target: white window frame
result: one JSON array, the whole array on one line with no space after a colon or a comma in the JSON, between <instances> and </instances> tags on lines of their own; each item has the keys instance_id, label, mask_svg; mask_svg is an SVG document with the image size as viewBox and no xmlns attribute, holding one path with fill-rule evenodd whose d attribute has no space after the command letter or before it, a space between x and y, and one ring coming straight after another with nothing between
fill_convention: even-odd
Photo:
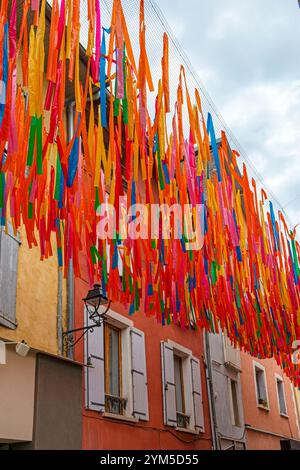
<instances>
[{"instance_id":1,"label":"white window frame","mask_svg":"<svg viewBox=\"0 0 300 470\"><path fill-rule=\"evenodd\" d=\"M256 399L257 407L266 411L270 411L270 403L268 391L267 381L265 367L261 364L259 362L253 361L253 367L254 381L255 387ZM258 391L256 377L256 369L258 369L263 372L265 386L266 396L267 401L268 405L266 406L263 405L259 403Z\"/></svg>"},{"instance_id":2,"label":"white window frame","mask_svg":"<svg viewBox=\"0 0 300 470\"><path fill-rule=\"evenodd\" d=\"M275 376L276 392L277 396L278 408L280 416L284 417L288 417L287 403L285 389L285 384L283 378L283 377L276 373L275 372ZM280 406L280 400L278 388L278 383L279 381L282 385L283 395L285 407L285 412L282 412Z\"/></svg>"},{"instance_id":3,"label":"white window frame","mask_svg":"<svg viewBox=\"0 0 300 470\"><path fill-rule=\"evenodd\" d=\"M240 405L238 400L239 392L239 384L238 380L228 377L228 385L230 401L230 405L231 417L232 426L237 428L241 428L241 412ZM234 409L233 398L232 394L231 382L235 383L237 399L238 422L238 424L235 423Z\"/></svg>"},{"instance_id":4,"label":"white window frame","mask_svg":"<svg viewBox=\"0 0 300 470\"><path fill-rule=\"evenodd\" d=\"M134 325L133 321L111 310L108 311L106 315L105 323L120 329L121 338L122 358L122 398L127 400L126 408L123 415L114 414L105 412L103 414L104 417L111 417L117 419L138 422L139 420L133 417L133 398L132 385L131 362L131 349L130 330Z\"/></svg>"},{"instance_id":5,"label":"white window frame","mask_svg":"<svg viewBox=\"0 0 300 470\"><path fill-rule=\"evenodd\" d=\"M121 347L122 351L121 376L122 383L121 398L126 399L126 406L122 414L112 413L105 411L105 351L104 324L100 326L101 334L98 341L97 336L93 336L93 340L90 345L87 343L88 335L85 336L85 341L84 352L86 360L90 357L94 358L91 365L94 372L89 378L89 367L86 368L85 381L85 409L100 412L104 418L108 418L121 421L127 421L135 423L142 421L149 421L149 410L148 393L147 372L146 349L145 336L144 332L134 327L134 322L130 319L110 309L106 315L105 322L107 326L115 327L119 330ZM85 310L85 320L88 317L86 309ZM99 390L100 399L98 399L98 386ZM97 329L92 334L97 334Z\"/></svg>"},{"instance_id":6,"label":"white window frame","mask_svg":"<svg viewBox=\"0 0 300 470\"><path fill-rule=\"evenodd\" d=\"M199 430L195 430L195 419L193 405L193 393L191 364L191 360L193 356L193 354L191 350L171 340L168 340L167 343L173 347L173 354L181 358L182 360L182 369L183 389L185 408L189 402L190 406L190 409L185 409L186 414L190 417L189 423L186 428L181 428L176 425L175 429L185 432L199 434Z\"/></svg>"}]
</instances>

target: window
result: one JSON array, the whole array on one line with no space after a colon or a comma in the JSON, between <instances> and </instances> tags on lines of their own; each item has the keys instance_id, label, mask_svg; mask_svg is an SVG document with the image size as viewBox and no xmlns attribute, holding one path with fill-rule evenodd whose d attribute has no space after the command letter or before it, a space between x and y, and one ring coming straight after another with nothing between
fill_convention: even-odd
<instances>
[{"instance_id":1,"label":"window","mask_svg":"<svg viewBox=\"0 0 300 470\"><path fill-rule=\"evenodd\" d=\"M193 433L204 432L204 422L202 396L201 377L200 363L199 359L193 356L190 350L171 341L161 342L162 379L164 425L186 430Z\"/></svg>"},{"instance_id":2,"label":"window","mask_svg":"<svg viewBox=\"0 0 300 470\"><path fill-rule=\"evenodd\" d=\"M16 316L16 306L17 284L18 259L20 242L19 237L14 235L12 226L8 223L8 229L7 234L4 227L0 227L0 267L1 265L0 274L0 325L10 329L16 329L17 325Z\"/></svg>"},{"instance_id":3,"label":"window","mask_svg":"<svg viewBox=\"0 0 300 470\"><path fill-rule=\"evenodd\" d=\"M267 390L266 382L265 371L264 367L260 364L258 363L254 363L255 384L256 390L257 402L258 406L265 409L269 409L268 397Z\"/></svg>"},{"instance_id":4,"label":"window","mask_svg":"<svg viewBox=\"0 0 300 470\"><path fill-rule=\"evenodd\" d=\"M118 414L122 415L126 406L126 401L122 397L122 355L121 334L120 330L106 323L105 328L105 335L104 339L105 349L105 409L106 412Z\"/></svg>"},{"instance_id":5,"label":"window","mask_svg":"<svg viewBox=\"0 0 300 470\"><path fill-rule=\"evenodd\" d=\"M109 309L105 324L95 328L85 336L84 341L85 363L89 363L92 367L85 367L85 405L87 409L104 413L104 415L118 419L133 421L149 420L145 341L144 333L134 328L131 320ZM85 325L91 324L87 310L85 310Z\"/></svg>"},{"instance_id":6,"label":"window","mask_svg":"<svg viewBox=\"0 0 300 470\"><path fill-rule=\"evenodd\" d=\"M276 380L277 392L278 402L280 414L286 416L287 414L287 410L285 397L284 384L283 379L279 376L275 375Z\"/></svg>"},{"instance_id":7,"label":"window","mask_svg":"<svg viewBox=\"0 0 300 470\"><path fill-rule=\"evenodd\" d=\"M174 354L174 368L175 386L176 404L177 422L177 426L182 428L186 428L189 421L189 417L185 413L184 390L183 375L183 371L182 358Z\"/></svg>"},{"instance_id":8,"label":"window","mask_svg":"<svg viewBox=\"0 0 300 470\"><path fill-rule=\"evenodd\" d=\"M232 420L232 424L235 426L240 426L239 403L238 405L238 385L237 381L230 379L229 380L230 388L231 406Z\"/></svg>"},{"instance_id":9,"label":"window","mask_svg":"<svg viewBox=\"0 0 300 470\"><path fill-rule=\"evenodd\" d=\"M224 438L220 438L219 443L220 441L220 446L221 450L228 451L237 451L246 450L246 446L245 442L241 441L236 441L232 439Z\"/></svg>"}]
</instances>

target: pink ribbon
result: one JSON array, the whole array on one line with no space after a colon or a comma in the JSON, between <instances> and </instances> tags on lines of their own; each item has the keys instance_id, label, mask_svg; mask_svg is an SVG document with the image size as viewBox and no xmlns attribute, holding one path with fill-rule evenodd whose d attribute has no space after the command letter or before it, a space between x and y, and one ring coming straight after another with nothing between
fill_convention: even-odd
<instances>
[{"instance_id":1,"label":"pink ribbon","mask_svg":"<svg viewBox=\"0 0 300 470\"><path fill-rule=\"evenodd\" d=\"M31 10L34 11L38 11L39 7L39 0L31 0Z\"/></svg>"},{"instance_id":2,"label":"pink ribbon","mask_svg":"<svg viewBox=\"0 0 300 470\"><path fill-rule=\"evenodd\" d=\"M124 82L123 63L123 49L118 48L117 51L117 91L116 95L118 99L123 99L124 97Z\"/></svg>"}]
</instances>

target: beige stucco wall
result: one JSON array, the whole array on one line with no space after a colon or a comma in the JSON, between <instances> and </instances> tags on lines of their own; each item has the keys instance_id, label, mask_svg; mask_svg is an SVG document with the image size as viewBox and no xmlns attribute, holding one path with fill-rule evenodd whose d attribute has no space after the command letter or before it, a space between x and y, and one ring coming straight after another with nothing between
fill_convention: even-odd
<instances>
[{"instance_id":1,"label":"beige stucco wall","mask_svg":"<svg viewBox=\"0 0 300 470\"><path fill-rule=\"evenodd\" d=\"M57 331L57 305L58 283L58 271L56 249L56 239L54 233L52 237L52 242L53 256L47 260L43 261L40 260L40 249L37 247L29 249L26 238L26 232L23 226L20 231L21 245L19 250L18 269L17 296L16 303L16 317L18 324L17 330L11 330L0 326L0 338L19 341L24 340L32 347L44 351L56 354L58 352ZM62 300L63 308L63 315L64 329L66 326L66 280L63 278L63 296ZM17 78L19 83L21 83L21 55L19 55L17 63ZM49 126L49 113L45 113L45 126ZM56 165L54 151L50 155L52 165ZM47 84L45 79L44 88L44 94L45 96ZM38 241L38 233L36 237Z\"/></svg>"},{"instance_id":2,"label":"beige stucco wall","mask_svg":"<svg viewBox=\"0 0 300 470\"><path fill-rule=\"evenodd\" d=\"M56 354L58 350L57 335L57 306L58 284L58 272L55 243L55 239L53 242L54 256L44 261L40 261L40 251L38 246L29 250L24 229L21 229L21 245L19 250L17 292L16 313L17 327L14 331L0 326L0 338L16 341L24 340L33 348ZM63 283L63 313L65 319L66 317L66 281L64 278Z\"/></svg>"},{"instance_id":3,"label":"beige stucco wall","mask_svg":"<svg viewBox=\"0 0 300 470\"><path fill-rule=\"evenodd\" d=\"M15 346L11 345L6 347L6 365L0 365L0 442L11 441L31 441L33 429L34 403L35 377L35 362L36 364L35 354L31 353L25 358L18 356L15 352Z\"/></svg>"},{"instance_id":4,"label":"beige stucco wall","mask_svg":"<svg viewBox=\"0 0 300 470\"><path fill-rule=\"evenodd\" d=\"M16 313L16 318L18 325L16 329L12 330L0 326L0 338L16 341L26 340L30 347L55 354L58 352L57 331L57 306L58 284L58 271L56 253L56 244L53 236L53 246L54 256L44 261L40 261L40 251L38 247L29 249L26 238L25 230L21 228L21 245L19 250ZM64 278L63 283L63 312L64 320L66 317L66 281Z\"/></svg>"}]
</instances>

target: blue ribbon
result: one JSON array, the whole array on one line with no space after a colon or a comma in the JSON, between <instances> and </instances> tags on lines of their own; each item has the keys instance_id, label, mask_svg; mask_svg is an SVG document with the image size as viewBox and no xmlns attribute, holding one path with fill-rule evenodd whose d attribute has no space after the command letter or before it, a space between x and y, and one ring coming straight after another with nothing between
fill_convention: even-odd
<instances>
[{"instance_id":1,"label":"blue ribbon","mask_svg":"<svg viewBox=\"0 0 300 470\"><path fill-rule=\"evenodd\" d=\"M169 174L167 166L167 165L163 160L162 164L165 177L166 184L169 185L170 185L170 181Z\"/></svg>"},{"instance_id":2,"label":"blue ribbon","mask_svg":"<svg viewBox=\"0 0 300 470\"><path fill-rule=\"evenodd\" d=\"M60 175L59 190L59 195L58 208L61 209L63 208L63 203L64 185L64 175L62 171L61 171Z\"/></svg>"},{"instance_id":3,"label":"blue ribbon","mask_svg":"<svg viewBox=\"0 0 300 470\"><path fill-rule=\"evenodd\" d=\"M6 89L8 78L8 23L5 23L4 28L3 48L3 52L2 71L3 69L2 82L3 82L2 87L3 87L1 99L2 103L0 103L0 126L1 126L4 114L5 109Z\"/></svg>"},{"instance_id":4,"label":"blue ribbon","mask_svg":"<svg viewBox=\"0 0 300 470\"><path fill-rule=\"evenodd\" d=\"M217 168L218 182L222 181L221 175L220 164L218 149L213 122L212 117L210 113L208 113L207 127L207 131L210 136L211 141L211 145L215 162L216 170Z\"/></svg>"},{"instance_id":5,"label":"blue ribbon","mask_svg":"<svg viewBox=\"0 0 300 470\"><path fill-rule=\"evenodd\" d=\"M103 30L101 49L100 66L100 93L101 115L101 123L102 127L107 128L107 121L106 100L106 73L105 69L106 63L106 47L105 32L109 34L110 34L111 30L110 28L108 29L102 28Z\"/></svg>"},{"instance_id":6,"label":"blue ribbon","mask_svg":"<svg viewBox=\"0 0 300 470\"><path fill-rule=\"evenodd\" d=\"M117 242L114 242L113 247L115 248L113 248L112 265L112 269L116 269L118 266L118 255Z\"/></svg>"},{"instance_id":7,"label":"blue ribbon","mask_svg":"<svg viewBox=\"0 0 300 470\"><path fill-rule=\"evenodd\" d=\"M72 187L77 171L78 166L79 152L79 139L80 138L76 137L73 144L68 163L68 169L67 184L66 182L67 187Z\"/></svg>"},{"instance_id":8,"label":"blue ribbon","mask_svg":"<svg viewBox=\"0 0 300 470\"><path fill-rule=\"evenodd\" d=\"M270 200L270 212L272 224L272 227L274 235L275 241L276 251L280 250L279 249L280 244L279 239L279 235L276 226L276 221L273 206L272 202Z\"/></svg>"}]
</instances>

